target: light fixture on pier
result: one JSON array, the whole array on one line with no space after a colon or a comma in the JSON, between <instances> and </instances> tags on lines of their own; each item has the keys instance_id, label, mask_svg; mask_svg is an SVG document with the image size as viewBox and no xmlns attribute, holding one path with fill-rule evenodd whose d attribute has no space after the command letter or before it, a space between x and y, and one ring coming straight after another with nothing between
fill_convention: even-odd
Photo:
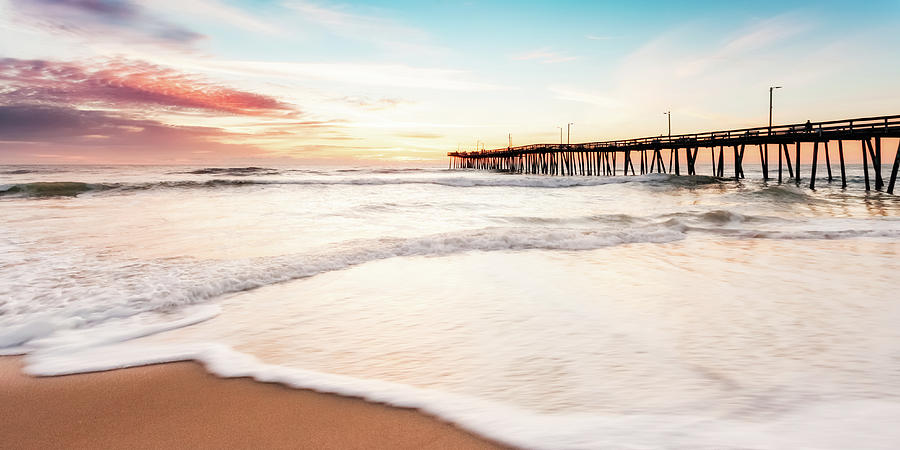
<instances>
[{"instance_id":1,"label":"light fixture on pier","mask_svg":"<svg viewBox=\"0 0 900 450\"><path fill-rule=\"evenodd\" d=\"M667 111L662 114L669 116L668 117L668 137L671 138L671 111Z\"/></svg>"}]
</instances>

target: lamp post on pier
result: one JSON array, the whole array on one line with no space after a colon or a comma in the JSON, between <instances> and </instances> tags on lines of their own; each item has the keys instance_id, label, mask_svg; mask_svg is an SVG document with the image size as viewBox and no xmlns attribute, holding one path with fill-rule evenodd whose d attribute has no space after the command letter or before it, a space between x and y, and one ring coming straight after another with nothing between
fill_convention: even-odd
<instances>
[{"instance_id":1,"label":"lamp post on pier","mask_svg":"<svg viewBox=\"0 0 900 450\"><path fill-rule=\"evenodd\" d=\"M771 139L773 119L773 93L775 89L781 89L781 86L769 86L769 118L767 131L770 139ZM768 143L766 143L763 167L764 169L764 180L768 180ZM782 160L781 147L779 144L779 184L781 181L781 164Z\"/></svg>"},{"instance_id":2,"label":"lamp post on pier","mask_svg":"<svg viewBox=\"0 0 900 450\"><path fill-rule=\"evenodd\" d=\"M768 125L770 133L773 121L773 93L775 89L781 89L781 86L770 86L769 89L769 120Z\"/></svg>"},{"instance_id":3,"label":"lamp post on pier","mask_svg":"<svg viewBox=\"0 0 900 450\"><path fill-rule=\"evenodd\" d=\"M671 138L671 111L667 111L662 114L669 116L668 117L668 137Z\"/></svg>"},{"instance_id":4,"label":"lamp post on pier","mask_svg":"<svg viewBox=\"0 0 900 450\"><path fill-rule=\"evenodd\" d=\"M667 115L668 119L668 137L671 142L671 111L667 111L662 114ZM669 171L671 171L674 163L675 155L675 150L670 148L670 154ZM664 161L660 161L660 164L664 164Z\"/></svg>"},{"instance_id":5,"label":"lamp post on pier","mask_svg":"<svg viewBox=\"0 0 900 450\"><path fill-rule=\"evenodd\" d=\"M571 125L574 125L574 123L568 123L567 126L567 145L570 145L570 129Z\"/></svg>"},{"instance_id":6,"label":"lamp post on pier","mask_svg":"<svg viewBox=\"0 0 900 450\"><path fill-rule=\"evenodd\" d=\"M563 128L560 126L556 127L560 130L560 144L562 147L563 143Z\"/></svg>"}]
</instances>

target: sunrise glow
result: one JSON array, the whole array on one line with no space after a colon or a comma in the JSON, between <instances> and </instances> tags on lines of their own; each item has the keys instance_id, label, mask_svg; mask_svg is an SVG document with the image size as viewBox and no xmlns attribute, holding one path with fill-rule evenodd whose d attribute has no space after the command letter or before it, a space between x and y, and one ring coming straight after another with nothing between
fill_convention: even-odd
<instances>
[{"instance_id":1,"label":"sunrise glow","mask_svg":"<svg viewBox=\"0 0 900 450\"><path fill-rule=\"evenodd\" d=\"M758 2L744 6L705 1L676 5L654 1L624 3L571 1L541 5L512 2L314 2L303 0L196 0L190 1L2 0L0 12L0 163L332 163L390 163L442 164L447 150L485 148L558 140L560 124L575 123L571 139L578 142L663 134L666 126L662 111L672 110L675 131L689 132L763 125L767 119L767 86L776 83L786 86L776 96L776 124L896 113L900 98L900 60L888 57L900 43L900 34L891 31L900 16L900 5L888 0L848 6L841 2Z\"/></svg>"}]
</instances>

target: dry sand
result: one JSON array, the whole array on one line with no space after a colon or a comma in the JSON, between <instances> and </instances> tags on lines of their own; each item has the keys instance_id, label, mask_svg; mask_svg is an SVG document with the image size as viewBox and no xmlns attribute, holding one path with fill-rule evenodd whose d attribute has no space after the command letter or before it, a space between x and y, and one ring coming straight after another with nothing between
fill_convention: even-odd
<instances>
[{"instance_id":1,"label":"dry sand","mask_svg":"<svg viewBox=\"0 0 900 450\"><path fill-rule=\"evenodd\" d=\"M198 363L183 362L60 377L34 378L21 374L21 358L1 357L0 362L0 448L30 449L65 448L413 448L485 449L499 446L414 410L394 408L357 399L288 388L280 385L255 382L249 379L220 379L208 374Z\"/></svg>"}]
</instances>

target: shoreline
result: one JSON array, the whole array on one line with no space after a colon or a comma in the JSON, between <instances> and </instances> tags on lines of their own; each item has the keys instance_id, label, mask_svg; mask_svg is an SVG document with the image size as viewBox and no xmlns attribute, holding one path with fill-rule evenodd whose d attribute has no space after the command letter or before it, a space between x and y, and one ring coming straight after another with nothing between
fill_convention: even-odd
<instances>
[{"instance_id":1,"label":"shoreline","mask_svg":"<svg viewBox=\"0 0 900 450\"><path fill-rule=\"evenodd\" d=\"M24 449L37 448L161 448L169 447L216 448L357 448L363 447L484 449L504 447L416 410L398 408L349 397L291 388L278 384L260 382L246 378L219 378L210 374L198 363L189 361L159 364L100 372L54 377L33 377L22 374L22 357L2 356L0 364L0 447Z\"/></svg>"}]
</instances>

